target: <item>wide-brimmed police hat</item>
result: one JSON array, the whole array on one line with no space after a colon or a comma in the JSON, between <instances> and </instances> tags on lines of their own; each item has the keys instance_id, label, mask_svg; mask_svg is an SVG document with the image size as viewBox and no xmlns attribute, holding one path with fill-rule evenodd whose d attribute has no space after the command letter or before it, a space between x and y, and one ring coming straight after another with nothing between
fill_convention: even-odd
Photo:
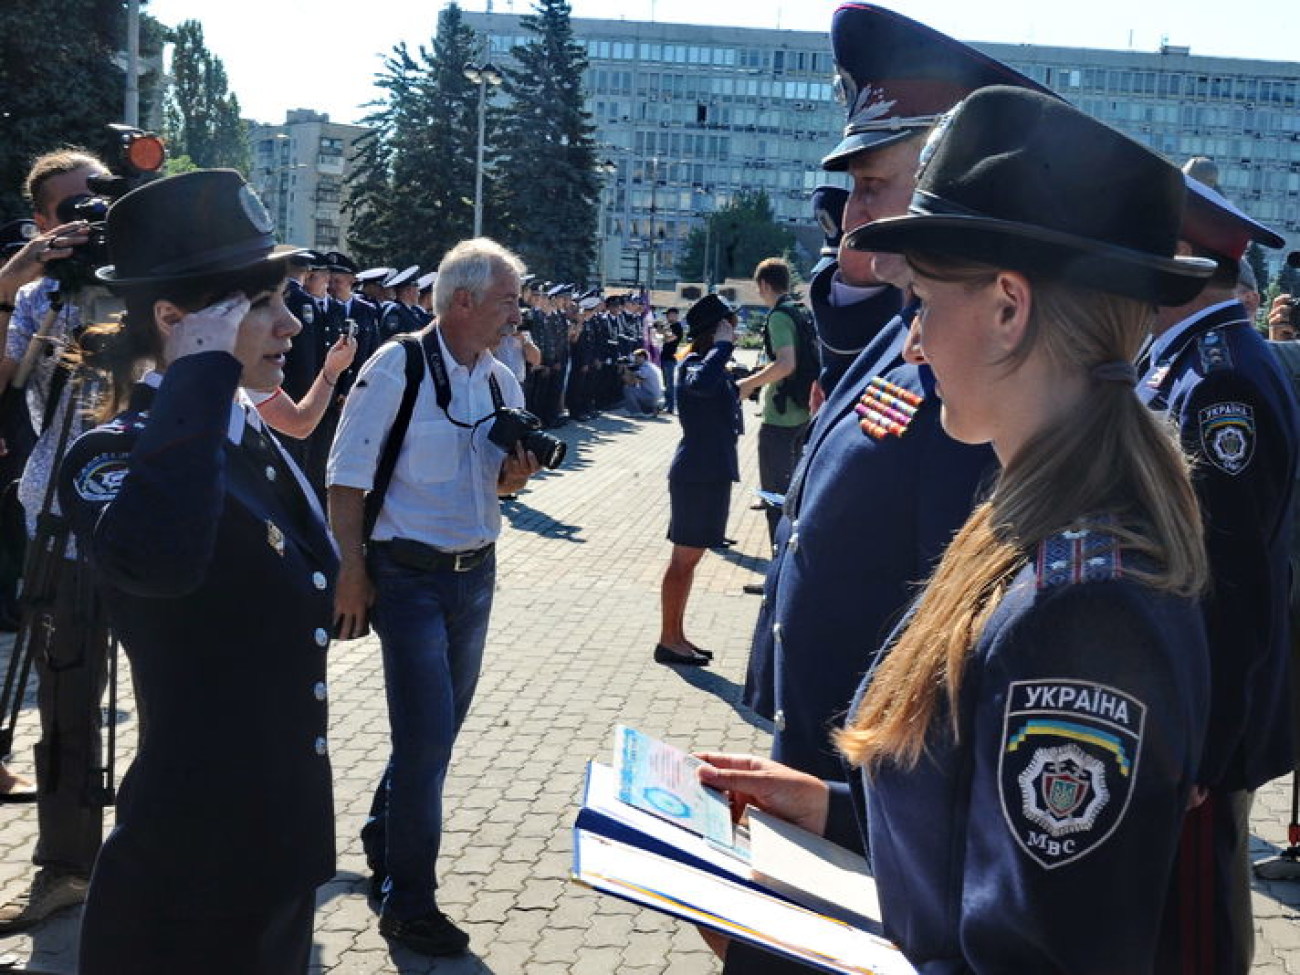
<instances>
[{"instance_id":1,"label":"wide-brimmed police hat","mask_svg":"<svg viewBox=\"0 0 1300 975\"><path fill-rule=\"evenodd\" d=\"M397 289L396 288L413 283L420 270L419 265L411 265L399 271L393 272L383 283L384 287Z\"/></svg>"},{"instance_id":2,"label":"wide-brimmed police hat","mask_svg":"<svg viewBox=\"0 0 1300 975\"><path fill-rule=\"evenodd\" d=\"M1286 241L1281 235L1246 214L1214 189L1197 178L1184 167L1185 179L1188 195L1180 237L1197 247L1230 260L1241 260L1251 241L1275 249L1285 246Z\"/></svg>"},{"instance_id":3,"label":"wide-brimmed police hat","mask_svg":"<svg viewBox=\"0 0 1300 975\"><path fill-rule=\"evenodd\" d=\"M729 303L716 294L711 293L705 295L695 302L686 312L687 333L686 338L691 341L711 330L724 319L735 315L735 308Z\"/></svg>"},{"instance_id":4,"label":"wide-brimmed police hat","mask_svg":"<svg viewBox=\"0 0 1300 975\"><path fill-rule=\"evenodd\" d=\"M851 157L865 150L883 148L926 130L944 113L971 92L989 85L1015 85L1051 94L1047 89L1006 65L946 35L892 11L864 3L846 3L833 14L831 40L837 75L837 94L847 106L848 117L842 141L822 161L824 170L844 171Z\"/></svg>"},{"instance_id":5,"label":"wide-brimmed police hat","mask_svg":"<svg viewBox=\"0 0 1300 975\"><path fill-rule=\"evenodd\" d=\"M246 269L269 260L279 260L301 252L301 248L275 244L273 220L253 190L236 170L198 170L151 181L127 193L108 208L107 233L110 264L96 270L96 277L114 289L173 282Z\"/></svg>"},{"instance_id":6,"label":"wide-brimmed police hat","mask_svg":"<svg viewBox=\"0 0 1300 975\"><path fill-rule=\"evenodd\" d=\"M849 231L844 241L850 248L879 252L915 251L974 261L1000 268L1047 275L1080 286L1169 305L1181 304L1198 294L1215 265L1212 261L1175 257L1186 196L1183 174L1169 162L1132 140L1057 99L1024 89L998 86L969 95L935 131L922 154L917 186L907 216L883 219Z\"/></svg>"}]
</instances>

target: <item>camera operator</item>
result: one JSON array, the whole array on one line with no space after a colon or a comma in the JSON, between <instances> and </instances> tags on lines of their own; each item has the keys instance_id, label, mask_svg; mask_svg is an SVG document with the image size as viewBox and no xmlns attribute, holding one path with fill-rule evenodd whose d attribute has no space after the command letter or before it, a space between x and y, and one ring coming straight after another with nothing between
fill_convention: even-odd
<instances>
[{"instance_id":1,"label":"camera operator","mask_svg":"<svg viewBox=\"0 0 1300 975\"><path fill-rule=\"evenodd\" d=\"M90 873L101 844L104 801L96 775L101 753L99 702L106 684L107 629L88 592L85 567L70 543L51 558L43 590L53 594L50 600L34 606L26 625L38 677L38 708L43 737L36 747L39 834L32 861L39 867L28 891L0 906L0 935L26 929L61 909L84 902ZM35 261L44 265L42 276L19 289L12 302L2 294L3 305L12 305L4 358L0 362L0 392L16 381L25 383L26 403L37 438L18 487L30 538L37 534L37 519L49 502L51 514L58 515L58 500L50 496L51 481L64 449L88 426L87 412L97 393L96 383L74 381L60 354L86 323L73 295L68 295L51 274L66 268L76 246L87 241L84 224L67 224L59 215L71 201L90 195L89 178L109 172L99 158L69 147L36 158L23 187L32 205L40 242L20 255L28 274L36 273Z\"/></svg>"},{"instance_id":2,"label":"camera operator","mask_svg":"<svg viewBox=\"0 0 1300 975\"><path fill-rule=\"evenodd\" d=\"M620 360L621 376L624 387L624 406L632 416L656 416L663 405L663 381L660 369L650 362L647 350L639 348L624 360Z\"/></svg>"},{"instance_id":3,"label":"camera operator","mask_svg":"<svg viewBox=\"0 0 1300 975\"><path fill-rule=\"evenodd\" d=\"M524 395L512 372L490 354L505 333L519 324L520 259L489 238L462 241L443 258L434 287L437 324L419 332L415 397L407 399L410 340L386 343L364 366L346 403L329 459L329 515L342 554L336 605L336 634L346 640L365 634L370 612L382 646L393 752L362 834L375 896L382 896L380 934L426 956L459 954L468 947L468 937L437 908L436 865L442 827L442 789L455 738L470 706L479 675L495 584L494 544L501 528L498 495L517 493L539 468L538 459L518 442L509 453L491 436L507 407L523 407Z\"/></svg>"}]
</instances>

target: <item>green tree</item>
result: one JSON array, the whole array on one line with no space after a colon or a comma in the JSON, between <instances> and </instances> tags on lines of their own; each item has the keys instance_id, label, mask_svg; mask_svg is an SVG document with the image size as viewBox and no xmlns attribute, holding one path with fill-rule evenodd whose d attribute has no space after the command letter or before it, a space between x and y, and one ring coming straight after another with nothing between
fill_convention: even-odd
<instances>
[{"instance_id":1,"label":"green tree","mask_svg":"<svg viewBox=\"0 0 1300 975\"><path fill-rule=\"evenodd\" d=\"M0 5L0 219L14 219L30 213L30 204L22 199L21 187L32 158L61 146L78 145L94 151L111 164L117 156L118 138L106 126L122 120L125 74L116 57L125 47L126 18L119 0L60 0L59 4L32 0L4 0ZM157 23L142 16L141 51L144 58L158 54ZM149 96L154 87L151 75L141 77L142 117L147 117Z\"/></svg>"},{"instance_id":2,"label":"green tree","mask_svg":"<svg viewBox=\"0 0 1300 975\"><path fill-rule=\"evenodd\" d=\"M171 151L178 155L186 155L200 168L223 167L233 168L247 174L250 167L250 151L246 127L241 118L238 98L230 90L223 62L206 48L201 24L195 20L186 20L173 33L172 84L165 106L165 133Z\"/></svg>"},{"instance_id":3,"label":"green tree","mask_svg":"<svg viewBox=\"0 0 1300 975\"><path fill-rule=\"evenodd\" d=\"M441 11L431 47L421 46L414 56L403 42L393 49L375 83L386 92L364 121L371 129L359 142L353 174L349 178L347 207L354 215L349 234L349 246L361 263L376 263L436 265L445 251L472 232L478 89L463 76L463 65L474 57L474 34L464 23L460 7L453 2Z\"/></svg>"},{"instance_id":4,"label":"green tree","mask_svg":"<svg viewBox=\"0 0 1300 975\"><path fill-rule=\"evenodd\" d=\"M738 192L728 204L708 216L706 227L692 229L687 239L677 269L683 280L718 282L730 277L748 278L757 264L765 258L785 255L793 249L796 239L790 230L775 222L773 204L764 190Z\"/></svg>"},{"instance_id":5,"label":"green tree","mask_svg":"<svg viewBox=\"0 0 1300 975\"><path fill-rule=\"evenodd\" d=\"M494 111L493 158L494 190L484 216L486 230L516 249L535 273L558 280L585 281L594 263L599 184L595 171L596 153L590 116L583 109L582 77L588 65L584 48L574 41L568 0L536 0L535 13L520 18L520 25L535 37L512 51L517 65L505 68L503 89L509 104Z\"/></svg>"}]
</instances>

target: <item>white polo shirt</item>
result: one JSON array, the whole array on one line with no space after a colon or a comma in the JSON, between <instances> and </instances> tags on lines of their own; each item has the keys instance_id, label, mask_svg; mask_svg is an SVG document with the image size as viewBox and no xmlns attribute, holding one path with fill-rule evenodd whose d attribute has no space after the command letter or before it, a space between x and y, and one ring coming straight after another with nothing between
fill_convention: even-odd
<instances>
[{"instance_id":1,"label":"white polo shirt","mask_svg":"<svg viewBox=\"0 0 1300 975\"><path fill-rule=\"evenodd\" d=\"M436 331L452 392L448 409L455 424L439 406L427 363L397 464L372 536L374 541L408 538L451 552L473 550L496 540L501 529L497 484L505 453L487 439L495 410L487 377L494 374L506 406L523 407L523 390L509 369L484 350L468 369L455 360ZM326 468L327 484L371 490L381 449L398 411L405 386L405 352L398 343L388 343L364 364L345 404Z\"/></svg>"}]
</instances>

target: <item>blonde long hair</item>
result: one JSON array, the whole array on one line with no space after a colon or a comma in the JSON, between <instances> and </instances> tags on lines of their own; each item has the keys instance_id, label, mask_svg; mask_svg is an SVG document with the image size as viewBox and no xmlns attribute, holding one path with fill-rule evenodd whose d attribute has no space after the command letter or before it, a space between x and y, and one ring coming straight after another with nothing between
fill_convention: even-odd
<instances>
[{"instance_id":1,"label":"blonde long hair","mask_svg":"<svg viewBox=\"0 0 1300 975\"><path fill-rule=\"evenodd\" d=\"M1143 556L1127 562L1127 573L1159 591L1191 596L1204 590L1208 573L1198 505L1189 477L1189 464L1169 426L1143 405L1127 383L1092 380L1084 407L1070 412L1065 420L1039 432L1002 471L989 500L977 506L951 543L919 599L913 617L879 666L850 726L836 734L836 744L850 761L869 770L885 760L909 768L919 761L942 705L946 703L953 735L958 733L958 703L966 662L992 612L1041 541L1090 517L1104 517L1121 550ZM1007 360L1009 370L1039 347L1063 370L1087 372L1102 363L1133 360L1150 321L1151 307L1135 300L1030 277L1033 303L1025 338ZM909 261L922 276L979 287L992 283L997 269L908 254Z\"/></svg>"}]
</instances>

